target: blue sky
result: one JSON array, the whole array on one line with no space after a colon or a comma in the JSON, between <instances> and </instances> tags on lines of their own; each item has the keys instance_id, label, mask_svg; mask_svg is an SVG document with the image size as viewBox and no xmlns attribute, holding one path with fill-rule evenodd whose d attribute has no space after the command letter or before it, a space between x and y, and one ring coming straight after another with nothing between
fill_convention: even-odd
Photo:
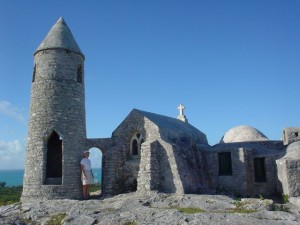
<instances>
[{"instance_id":1,"label":"blue sky","mask_svg":"<svg viewBox=\"0 0 300 225\"><path fill-rule=\"evenodd\" d=\"M232 1L147 0L93 1L22 1L0 1L0 155L0 169L11 168L23 168L24 163L29 112L31 82L33 69L33 53L58 19L63 16L86 58L85 68L87 128L88 137L110 137L112 132L134 108L173 117L178 115L177 107L181 103L186 106L185 114L191 124L206 134L211 145L218 143L225 132L236 125L250 125L260 130L270 139L280 140L283 127L299 126L299 112L300 106L298 102L300 77L300 0L280 1L272 0Z\"/></svg>"}]
</instances>

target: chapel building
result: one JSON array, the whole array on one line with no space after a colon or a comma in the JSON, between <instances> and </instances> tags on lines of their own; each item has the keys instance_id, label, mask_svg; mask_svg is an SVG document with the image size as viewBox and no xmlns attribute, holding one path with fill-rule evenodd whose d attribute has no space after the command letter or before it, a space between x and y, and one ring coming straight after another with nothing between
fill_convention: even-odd
<instances>
[{"instance_id":1,"label":"chapel building","mask_svg":"<svg viewBox=\"0 0 300 225\"><path fill-rule=\"evenodd\" d=\"M80 176L80 167L81 153L94 147L101 149L103 155L102 160L102 195L113 195L131 192L149 193L154 192L185 194L183 193L212 194L225 193L246 196L268 195L282 193L295 197L300 197L300 127L283 128L282 140L270 140L261 132L251 126L241 126L235 127L226 132L218 144L212 146L208 144L207 136L189 123L184 113L184 105L179 105L179 116L175 118L144 111L134 108L123 121L112 133L112 137L91 139L86 137L84 55L80 49L64 19L60 18L34 53L34 65L31 90L30 117L29 123L23 191L21 201L25 201L49 199L82 199L82 193Z\"/></svg>"}]
</instances>

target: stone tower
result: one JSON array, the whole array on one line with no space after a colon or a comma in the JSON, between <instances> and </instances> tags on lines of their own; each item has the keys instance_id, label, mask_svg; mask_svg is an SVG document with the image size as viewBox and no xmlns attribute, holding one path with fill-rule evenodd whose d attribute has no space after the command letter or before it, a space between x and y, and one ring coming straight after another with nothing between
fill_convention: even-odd
<instances>
[{"instance_id":1,"label":"stone tower","mask_svg":"<svg viewBox=\"0 0 300 225\"><path fill-rule=\"evenodd\" d=\"M30 116L28 132L28 138L23 188L22 201L38 199L81 198L80 170L80 153L85 149L86 135L85 104L84 73L84 56L76 42L69 28L63 18L60 18L34 53L34 68L32 81L31 94Z\"/></svg>"}]
</instances>

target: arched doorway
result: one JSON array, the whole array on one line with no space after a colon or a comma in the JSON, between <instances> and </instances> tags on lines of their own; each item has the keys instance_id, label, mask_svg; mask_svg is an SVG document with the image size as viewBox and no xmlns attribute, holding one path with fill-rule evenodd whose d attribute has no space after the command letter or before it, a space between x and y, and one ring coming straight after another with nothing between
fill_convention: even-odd
<instances>
[{"instance_id":1,"label":"arched doorway","mask_svg":"<svg viewBox=\"0 0 300 225\"><path fill-rule=\"evenodd\" d=\"M58 133L54 130L53 130L47 142L47 147L46 168L46 177L45 184L50 184L61 185L62 183L62 162L63 158L62 154L63 148L63 143L62 139Z\"/></svg>"},{"instance_id":2,"label":"arched doorway","mask_svg":"<svg viewBox=\"0 0 300 225\"><path fill-rule=\"evenodd\" d=\"M91 187L91 194L92 198L96 198L100 196L101 192L102 182L102 153L101 149L94 147L90 149L89 150L90 154L89 158L91 162L93 174L94 176L94 183Z\"/></svg>"}]
</instances>

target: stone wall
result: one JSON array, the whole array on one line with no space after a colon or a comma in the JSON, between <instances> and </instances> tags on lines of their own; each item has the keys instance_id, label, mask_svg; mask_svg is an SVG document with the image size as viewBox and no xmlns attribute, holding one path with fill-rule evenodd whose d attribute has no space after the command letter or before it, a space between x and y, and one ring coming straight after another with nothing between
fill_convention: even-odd
<instances>
[{"instance_id":1,"label":"stone wall","mask_svg":"<svg viewBox=\"0 0 300 225\"><path fill-rule=\"evenodd\" d=\"M286 194L291 197L296 197L300 196L300 160L292 159L281 159L277 161L278 170L278 174L280 182L282 186L283 193Z\"/></svg>"},{"instance_id":2,"label":"stone wall","mask_svg":"<svg viewBox=\"0 0 300 225\"><path fill-rule=\"evenodd\" d=\"M242 148L240 147L235 149L233 148L226 149L226 146L221 146L219 150L216 146L213 151L206 151L205 156L208 165L215 165L208 167L208 173L212 182L211 183L211 188L216 190L216 192L224 192L231 193L244 196L252 196L256 197L260 195L264 196L268 196L279 192L277 185L278 180L277 175L277 170L275 161L278 154L273 154L267 153L256 155L256 151L263 151L259 149L247 148ZM231 152L232 168L232 175L219 175L219 163L218 154L224 152ZM263 158L264 162L266 176L266 180L261 182L255 181L254 162L255 157Z\"/></svg>"},{"instance_id":3,"label":"stone wall","mask_svg":"<svg viewBox=\"0 0 300 225\"><path fill-rule=\"evenodd\" d=\"M295 197L300 196L300 141L299 141L292 143L287 146L285 151L285 155L281 158L275 161L277 165L278 171L279 185L278 185L281 189L283 193L288 195L291 197Z\"/></svg>"},{"instance_id":4,"label":"stone wall","mask_svg":"<svg viewBox=\"0 0 300 225\"><path fill-rule=\"evenodd\" d=\"M284 145L287 145L294 142L299 141L300 141L300 127L288 127L283 129L282 138Z\"/></svg>"},{"instance_id":5,"label":"stone wall","mask_svg":"<svg viewBox=\"0 0 300 225\"><path fill-rule=\"evenodd\" d=\"M117 194L129 192L134 191L137 187L136 188L138 177L140 156L140 152L138 156L132 156L130 153L130 142L133 135L138 132L143 136L146 141L149 139L146 129L151 130L153 125L146 124L143 117L140 116L136 111L132 111L124 120L112 134L111 143L105 155L103 155L103 193L108 194Z\"/></svg>"},{"instance_id":6,"label":"stone wall","mask_svg":"<svg viewBox=\"0 0 300 225\"><path fill-rule=\"evenodd\" d=\"M82 76L82 83L77 82L77 70L78 66L83 66L83 55L61 49L47 50L41 51L35 54L35 72L31 92L30 119L29 124L23 190L22 201L28 199L81 198L80 164L81 154L85 147L86 130L85 119L85 106L84 79ZM62 185L46 185L47 153L47 143L50 136L53 131L59 134L62 141Z\"/></svg>"}]
</instances>

